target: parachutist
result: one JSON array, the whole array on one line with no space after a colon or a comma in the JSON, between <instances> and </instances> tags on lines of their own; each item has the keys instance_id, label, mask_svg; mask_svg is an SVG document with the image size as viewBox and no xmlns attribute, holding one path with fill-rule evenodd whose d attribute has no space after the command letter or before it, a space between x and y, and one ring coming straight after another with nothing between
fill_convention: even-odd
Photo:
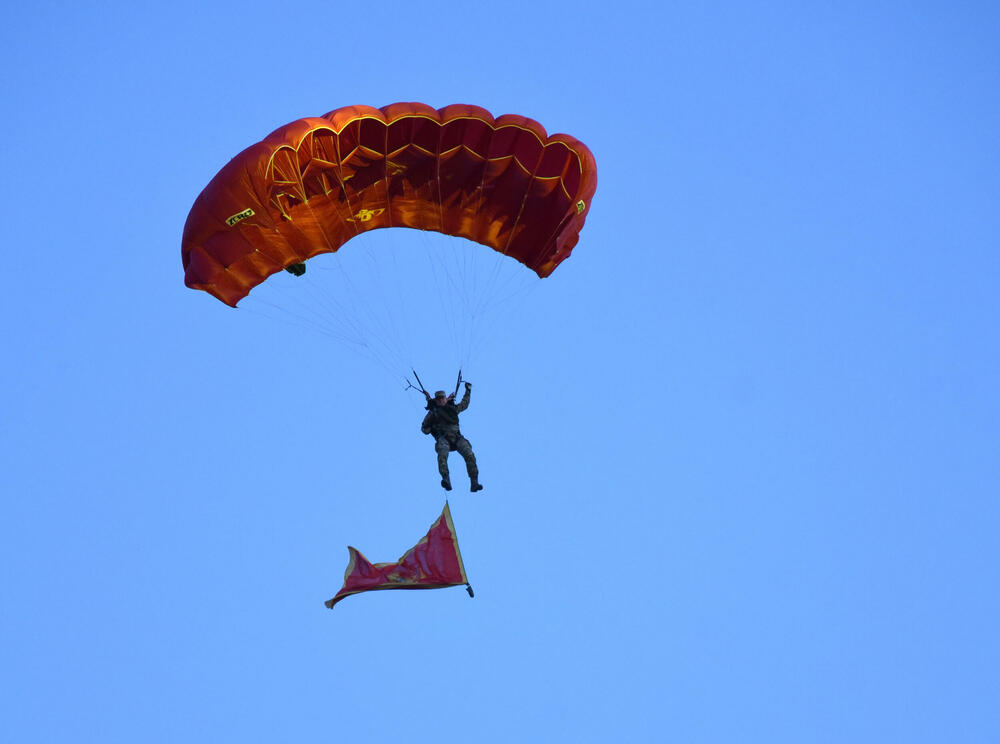
<instances>
[{"instance_id":1,"label":"parachutist","mask_svg":"<svg viewBox=\"0 0 1000 744\"><path fill-rule=\"evenodd\" d=\"M290 273L296 276L302 276L306 271L306 266L304 262L294 263L288 266L285 270Z\"/></svg>"},{"instance_id":2,"label":"parachutist","mask_svg":"<svg viewBox=\"0 0 1000 744\"><path fill-rule=\"evenodd\" d=\"M459 426L459 414L468 407L471 393L471 384L466 382L464 395L460 403L454 404L455 394L448 395L444 390L437 390L433 399L428 396L427 413L421 425L421 432L434 435L439 471L442 478L441 485L446 490L452 490L447 460L450 451L458 451L465 460L470 482L470 491L475 492L484 489L478 480L478 469L476 459L469 441L461 434Z\"/></svg>"}]
</instances>

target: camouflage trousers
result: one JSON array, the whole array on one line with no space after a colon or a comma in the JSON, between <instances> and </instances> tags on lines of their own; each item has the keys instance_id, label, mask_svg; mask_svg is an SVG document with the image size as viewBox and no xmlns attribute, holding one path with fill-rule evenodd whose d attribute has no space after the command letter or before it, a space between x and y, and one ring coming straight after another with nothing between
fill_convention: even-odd
<instances>
[{"instance_id":1,"label":"camouflage trousers","mask_svg":"<svg viewBox=\"0 0 1000 744\"><path fill-rule=\"evenodd\" d=\"M447 460L450 451L457 451L464 459L470 480L474 482L478 480L478 469L476 459L469 441L458 432L453 433L442 433L436 436L435 447L437 455L439 473L443 479L450 481L449 471Z\"/></svg>"}]
</instances>

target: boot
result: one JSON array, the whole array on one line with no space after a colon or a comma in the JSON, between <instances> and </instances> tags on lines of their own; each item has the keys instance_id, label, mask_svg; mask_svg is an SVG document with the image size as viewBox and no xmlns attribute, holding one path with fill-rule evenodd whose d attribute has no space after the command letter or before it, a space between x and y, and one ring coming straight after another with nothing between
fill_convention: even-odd
<instances>
[{"instance_id":1,"label":"boot","mask_svg":"<svg viewBox=\"0 0 1000 744\"><path fill-rule=\"evenodd\" d=\"M449 479L444 477L441 481L441 486L447 491L451 491L452 487Z\"/></svg>"},{"instance_id":2,"label":"boot","mask_svg":"<svg viewBox=\"0 0 1000 744\"><path fill-rule=\"evenodd\" d=\"M473 479L471 482L470 491L475 492L483 490L483 485L479 483L477 479Z\"/></svg>"}]
</instances>

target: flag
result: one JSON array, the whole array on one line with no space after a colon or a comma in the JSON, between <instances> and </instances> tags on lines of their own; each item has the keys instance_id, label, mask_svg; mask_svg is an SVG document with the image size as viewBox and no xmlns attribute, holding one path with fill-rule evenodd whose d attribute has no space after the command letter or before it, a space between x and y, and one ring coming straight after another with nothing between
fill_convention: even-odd
<instances>
[{"instance_id":1,"label":"flag","mask_svg":"<svg viewBox=\"0 0 1000 744\"><path fill-rule=\"evenodd\" d=\"M434 522L425 536L396 562L371 564L356 548L349 546L350 559L345 574L344 586L336 595L325 603L329 609L345 597L365 591L395 589L429 589L465 585L469 594L474 595L467 579L447 501L440 517Z\"/></svg>"}]
</instances>

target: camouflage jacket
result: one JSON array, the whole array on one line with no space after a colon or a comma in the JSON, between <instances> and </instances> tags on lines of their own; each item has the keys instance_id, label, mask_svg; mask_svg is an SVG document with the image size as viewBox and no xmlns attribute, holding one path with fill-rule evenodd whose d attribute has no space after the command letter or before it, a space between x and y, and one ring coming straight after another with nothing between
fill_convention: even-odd
<instances>
[{"instance_id":1,"label":"camouflage jacket","mask_svg":"<svg viewBox=\"0 0 1000 744\"><path fill-rule=\"evenodd\" d=\"M467 388L461 402L456 404L450 399L444 406L440 406L431 400L430 408L421 425L421 431L425 434L436 434L440 431L449 431L457 434L459 430L459 414L469 406L471 389Z\"/></svg>"}]
</instances>

